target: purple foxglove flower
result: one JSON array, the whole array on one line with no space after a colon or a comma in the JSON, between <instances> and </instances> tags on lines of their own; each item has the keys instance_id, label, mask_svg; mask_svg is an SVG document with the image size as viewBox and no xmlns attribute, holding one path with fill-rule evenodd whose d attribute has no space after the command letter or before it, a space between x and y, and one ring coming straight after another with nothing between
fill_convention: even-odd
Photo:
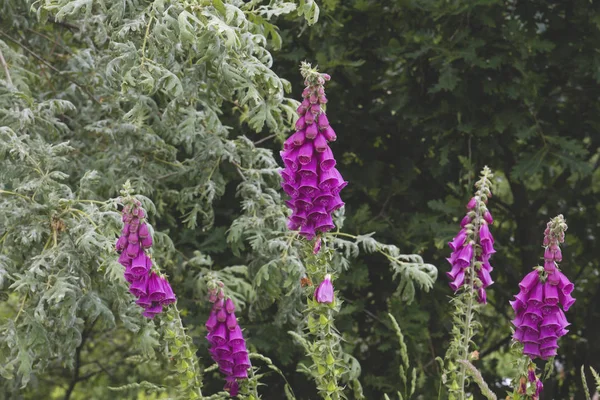
<instances>
[{"instance_id":1,"label":"purple foxglove flower","mask_svg":"<svg viewBox=\"0 0 600 400\"><path fill-rule=\"evenodd\" d=\"M326 139L330 142L336 141L337 137L334 130L329 126L322 130L322 132L321 132Z\"/></svg>"},{"instance_id":2,"label":"purple foxglove flower","mask_svg":"<svg viewBox=\"0 0 600 400\"><path fill-rule=\"evenodd\" d=\"M225 385L224 390L228 392L231 397L234 397L238 395L239 393L239 385L235 380L233 381L228 381Z\"/></svg>"},{"instance_id":3,"label":"purple foxglove flower","mask_svg":"<svg viewBox=\"0 0 600 400\"><path fill-rule=\"evenodd\" d=\"M473 255L473 248L472 243L466 243L468 244L464 245L458 253L456 261L457 264L464 268L469 266L471 264Z\"/></svg>"},{"instance_id":4,"label":"purple foxglove flower","mask_svg":"<svg viewBox=\"0 0 600 400\"><path fill-rule=\"evenodd\" d=\"M233 368L235 364L232 355L225 355L227 356L220 357L218 362L220 366L224 367L225 368Z\"/></svg>"},{"instance_id":5,"label":"purple foxglove flower","mask_svg":"<svg viewBox=\"0 0 600 400\"><path fill-rule=\"evenodd\" d=\"M232 352L232 353L234 356L241 353L245 353L248 354L248 353L245 341L244 340L236 342L236 344L231 346Z\"/></svg>"},{"instance_id":6,"label":"purple foxglove flower","mask_svg":"<svg viewBox=\"0 0 600 400\"><path fill-rule=\"evenodd\" d=\"M539 281L539 277L538 272L534 270L526 275L523 279L519 284L521 291L525 293L529 293L535 286Z\"/></svg>"},{"instance_id":7,"label":"purple foxglove flower","mask_svg":"<svg viewBox=\"0 0 600 400\"><path fill-rule=\"evenodd\" d=\"M244 343L245 343L243 336L243 334L239 325L236 325L234 329L230 331L229 332L229 342L232 347L240 345Z\"/></svg>"},{"instance_id":8,"label":"purple foxglove flower","mask_svg":"<svg viewBox=\"0 0 600 400\"><path fill-rule=\"evenodd\" d=\"M313 155L313 144L308 142L306 143L305 143L299 148L298 153L298 163L301 164L307 164L311 162Z\"/></svg>"},{"instance_id":9,"label":"purple foxglove flower","mask_svg":"<svg viewBox=\"0 0 600 400\"><path fill-rule=\"evenodd\" d=\"M126 236L122 235L124 236L120 236L117 241L115 247L117 252L121 253L126 247L128 245L128 241Z\"/></svg>"},{"instance_id":10,"label":"purple foxglove flower","mask_svg":"<svg viewBox=\"0 0 600 400\"><path fill-rule=\"evenodd\" d=\"M299 170L299 174L301 178L305 177L309 177L315 179L315 181L318 180L318 173L317 175L318 167L318 162L317 157L313 157L309 163L305 165L302 165Z\"/></svg>"},{"instance_id":11,"label":"purple foxglove flower","mask_svg":"<svg viewBox=\"0 0 600 400\"><path fill-rule=\"evenodd\" d=\"M487 223L487 224L492 225L494 221L492 216L490 212L486 210L484 213L483 218Z\"/></svg>"},{"instance_id":12,"label":"purple foxglove flower","mask_svg":"<svg viewBox=\"0 0 600 400\"><path fill-rule=\"evenodd\" d=\"M130 224L126 223L125 223L123 227L121 232L121 236L128 236L130 232Z\"/></svg>"},{"instance_id":13,"label":"purple foxglove flower","mask_svg":"<svg viewBox=\"0 0 600 400\"><path fill-rule=\"evenodd\" d=\"M321 106L317 104L311 106L310 111L313 115L317 116L321 111Z\"/></svg>"},{"instance_id":14,"label":"purple foxglove flower","mask_svg":"<svg viewBox=\"0 0 600 400\"><path fill-rule=\"evenodd\" d=\"M318 96L314 94L311 94L309 98L310 105L311 104L316 104L318 101Z\"/></svg>"},{"instance_id":15,"label":"purple foxglove flower","mask_svg":"<svg viewBox=\"0 0 600 400\"><path fill-rule=\"evenodd\" d=\"M299 147L303 145L306 141L307 136L304 130L299 130L293 134L290 138L291 141L294 147Z\"/></svg>"},{"instance_id":16,"label":"purple foxglove flower","mask_svg":"<svg viewBox=\"0 0 600 400\"><path fill-rule=\"evenodd\" d=\"M315 226L314 229L321 232L326 232L335 228L335 226L333 223L331 215L327 214L325 218L321 218L321 219L315 222Z\"/></svg>"},{"instance_id":17,"label":"purple foxglove flower","mask_svg":"<svg viewBox=\"0 0 600 400\"><path fill-rule=\"evenodd\" d=\"M142 276L142 278L132 283L129 290L134 296L139 298L140 297L146 295L148 292L147 284L148 282L147 276Z\"/></svg>"},{"instance_id":18,"label":"purple foxglove flower","mask_svg":"<svg viewBox=\"0 0 600 400\"><path fill-rule=\"evenodd\" d=\"M477 203L477 199L474 197L472 198L471 198L467 204L466 208L470 210L474 209Z\"/></svg>"},{"instance_id":19,"label":"purple foxglove flower","mask_svg":"<svg viewBox=\"0 0 600 400\"><path fill-rule=\"evenodd\" d=\"M538 282L529 293L528 303L528 307L530 306L537 307L541 307L543 304L543 285L539 282Z\"/></svg>"},{"instance_id":20,"label":"purple foxglove flower","mask_svg":"<svg viewBox=\"0 0 600 400\"><path fill-rule=\"evenodd\" d=\"M290 197L295 198L299 196L301 194L300 193L297 188L293 185L286 183L285 182L282 186L283 189Z\"/></svg>"},{"instance_id":21,"label":"purple foxglove flower","mask_svg":"<svg viewBox=\"0 0 600 400\"><path fill-rule=\"evenodd\" d=\"M489 272L485 269L481 268L478 272L478 276L482 283L482 287L485 288L489 286L494 283Z\"/></svg>"},{"instance_id":22,"label":"purple foxglove flower","mask_svg":"<svg viewBox=\"0 0 600 400\"><path fill-rule=\"evenodd\" d=\"M303 176L301 179L299 189L299 193L309 198L313 198L315 193L319 190L318 185L317 178L316 174L313 176Z\"/></svg>"},{"instance_id":23,"label":"purple foxglove flower","mask_svg":"<svg viewBox=\"0 0 600 400\"><path fill-rule=\"evenodd\" d=\"M454 251L462 247L467 237L466 231L463 228L456 237L454 237L452 241L448 243L449 247Z\"/></svg>"},{"instance_id":24,"label":"purple foxglove flower","mask_svg":"<svg viewBox=\"0 0 600 400\"><path fill-rule=\"evenodd\" d=\"M327 207L334 200L334 196L327 192L322 192L317 195L314 200L314 204L315 206L320 205ZM341 203L341 198L339 200Z\"/></svg>"},{"instance_id":25,"label":"purple foxglove flower","mask_svg":"<svg viewBox=\"0 0 600 400\"><path fill-rule=\"evenodd\" d=\"M310 106L308 100L304 100L297 109L297 113L300 115L302 115L307 111Z\"/></svg>"},{"instance_id":26,"label":"purple foxglove flower","mask_svg":"<svg viewBox=\"0 0 600 400\"><path fill-rule=\"evenodd\" d=\"M306 138L312 140L316 138L318 134L318 131L317 124L313 122L313 123L306 128Z\"/></svg>"},{"instance_id":27,"label":"purple foxglove flower","mask_svg":"<svg viewBox=\"0 0 600 400\"><path fill-rule=\"evenodd\" d=\"M231 349L229 345L225 344L222 345L214 347L214 350L217 355L220 359L228 357L232 355Z\"/></svg>"},{"instance_id":28,"label":"purple foxglove flower","mask_svg":"<svg viewBox=\"0 0 600 400\"><path fill-rule=\"evenodd\" d=\"M313 200L302 195L300 196L294 200L294 204L295 208L299 211L301 210L308 211L313 208L313 203L310 201Z\"/></svg>"},{"instance_id":29,"label":"purple foxglove flower","mask_svg":"<svg viewBox=\"0 0 600 400\"><path fill-rule=\"evenodd\" d=\"M208 341L213 344L217 346L224 345L227 341L227 330L225 324L221 323L218 323L214 330L210 331L207 337Z\"/></svg>"},{"instance_id":30,"label":"purple foxglove flower","mask_svg":"<svg viewBox=\"0 0 600 400\"><path fill-rule=\"evenodd\" d=\"M160 304L157 304L145 309L143 313L143 316L149 318L149 319L153 319L157 314L161 313L163 308Z\"/></svg>"},{"instance_id":31,"label":"purple foxglove flower","mask_svg":"<svg viewBox=\"0 0 600 400\"><path fill-rule=\"evenodd\" d=\"M539 335L538 333L534 331L529 330L524 334L523 341L525 343L538 343L539 341Z\"/></svg>"},{"instance_id":32,"label":"purple foxglove flower","mask_svg":"<svg viewBox=\"0 0 600 400\"><path fill-rule=\"evenodd\" d=\"M237 320L234 313L229 313L231 314L227 314L226 319L226 323L227 327L229 330L233 330L238 324L237 325Z\"/></svg>"},{"instance_id":33,"label":"purple foxglove flower","mask_svg":"<svg viewBox=\"0 0 600 400\"><path fill-rule=\"evenodd\" d=\"M457 273L454 280L449 284L451 289L455 292L464 284L465 277L464 270L461 270L461 271Z\"/></svg>"},{"instance_id":34,"label":"purple foxglove flower","mask_svg":"<svg viewBox=\"0 0 600 400\"><path fill-rule=\"evenodd\" d=\"M234 304L232 299L231 298L227 298L227 299L225 302L225 306L226 312L230 314L234 312L235 310L235 304Z\"/></svg>"},{"instance_id":35,"label":"purple foxglove flower","mask_svg":"<svg viewBox=\"0 0 600 400\"><path fill-rule=\"evenodd\" d=\"M316 233L315 232L315 227L309 222L308 222L301 226L300 235L304 236L309 241L313 239Z\"/></svg>"},{"instance_id":36,"label":"purple foxglove flower","mask_svg":"<svg viewBox=\"0 0 600 400\"><path fill-rule=\"evenodd\" d=\"M157 274L153 272L148 279L148 294L150 298L153 302L157 300L157 302L162 300L166 297L166 293L165 289L163 285L163 281Z\"/></svg>"},{"instance_id":37,"label":"purple foxglove flower","mask_svg":"<svg viewBox=\"0 0 600 400\"><path fill-rule=\"evenodd\" d=\"M133 259L134 258L138 255L140 251L140 247L139 244L133 244L129 243L127 246L126 251L126 253L128 257Z\"/></svg>"},{"instance_id":38,"label":"purple foxglove flower","mask_svg":"<svg viewBox=\"0 0 600 400\"><path fill-rule=\"evenodd\" d=\"M479 232L480 238L480 242L489 242L494 243L494 241L493 237L490 232L489 229L488 225L485 223L481 225Z\"/></svg>"},{"instance_id":39,"label":"purple foxglove flower","mask_svg":"<svg viewBox=\"0 0 600 400\"><path fill-rule=\"evenodd\" d=\"M535 398L536 396L538 399L543 389L543 384L541 380L539 378L536 382ZM554 355L556 355L555 353Z\"/></svg>"},{"instance_id":40,"label":"purple foxglove flower","mask_svg":"<svg viewBox=\"0 0 600 400\"><path fill-rule=\"evenodd\" d=\"M324 191L333 189L334 188L340 186L342 182L340 180L337 173L337 169L333 168L326 171L321 172L319 188Z\"/></svg>"},{"instance_id":41,"label":"purple foxglove flower","mask_svg":"<svg viewBox=\"0 0 600 400\"><path fill-rule=\"evenodd\" d=\"M290 218L290 222L292 222L297 225L300 226L305 223L306 219L307 219L306 212L305 210L301 209L296 209Z\"/></svg>"},{"instance_id":42,"label":"purple foxglove flower","mask_svg":"<svg viewBox=\"0 0 600 400\"><path fill-rule=\"evenodd\" d=\"M554 285L552 285L546 282L543 286L544 290L544 303L550 305L555 305L557 304L559 300L558 295L558 288Z\"/></svg>"},{"instance_id":43,"label":"purple foxglove flower","mask_svg":"<svg viewBox=\"0 0 600 400\"><path fill-rule=\"evenodd\" d=\"M151 307L153 303L152 302L146 294L145 296L141 296L137 301L136 299L136 304L145 309L149 308Z\"/></svg>"},{"instance_id":44,"label":"purple foxglove flower","mask_svg":"<svg viewBox=\"0 0 600 400\"><path fill-rule=\"evenodd\" d=\"M217 317L216 313L213 311L212 310L207 321L205 324L206 327L209 332L211 332L215 329L218 324Z\"/></svg>"},{"instance_id":45,"label":"purple foxglove flower","mask_svg":"<svg viewBox=\"0 0 600 400\"><path fill-rule=\"evenodd\" d=\"M321 152L318 153L319 166L323 172L324 171L330 170L335 167L336 163L336 161L330 148L327 146L325 150Z\"/></svg>"},{"instance_id":46,"label":"purple foxglove flower","mask_svg":"<svg viewBox=\"0 0 600 400\"><path fill-rule=\"evenodd\" d=\"M519 313L527 309L527 304L520 301L521 300L516 299L509 301L509 302L515 313Z\"/></svg>"},{"instance_id":47,"label":"purple foxglove flower","mask_svg":"<svg viewBox=\"0 0 600 400\"><path fill-rule=\"evenodd\" d=\"M217 313L217 321L220 322L225 322L227 318L227 314L225 310L224 309L220 309Z\"/></svg>"},{"instance_id":48,"label":"purple foxglove flower","mask_svg":"<svg viewBox=\"0 0 600 400\"><path fill-rule=\"evenodd\" d=\"M327 212L324 206L320 205L315 205L308 213L308 218L313 220L314 221L318 221L327 216Z\"/></svg>"},{"instance_id":49,"label":"purple foxglove flower","mask_svg":"<svg viewBox=\"0 0 600 400\"><path fill-rule=\"evenodd\" d=\"M537 357L541 357L540 349L539 348L539 344L529 342L524 344L524 348L523 352L525 355L529 355L532 358Z\"/></svg>"},{"instance_id":50,"label":"purple foxglove flower","mask_svg":"<svg viewBox=\"0 0 600 400\"><path fill-rule=\"evenodd\" d=\"M327 209L328 212L331 213L341 208L345 204L341 199L338 193L333 198L328 204Z\"/></svg>"},{"instance_id":51,"label":"purple foxglove flower","mask_svg":"<svg viewBox=\"0 0 600 400\"><path fill-rule=\"evenodd\" d=\"M319 250L320 252L322 242L321 237L318 237L316 241L315 242L313 249L313 254L318 254Z\"/></svg>"},{"instance_id":52,"label":"purple foxglove flower","mask_svg":"<svg viewBox=\"0 0 600 400\"><path fill-rule=\"evenodd\" d=\"M141 223L139 227L138 234L139 238L143 239L149 236L149 229L147 224L145 223Z\"/></svg>"},{"instance_id":53,"label":"purple foxglove flower","mask_svg":"<svg viewBox=\"0 0 600 400\"><path fill-rule=\"evenodd\" d=\"M164 306L175 303L176 301L176 297L168 281L163 279L163 286L165 290L165 297L160 302L160 304Z\"/></svg>"},{"instance_id":54,"label":"purple foxglove flower","mask_svg":"<svg viewBox=\"0 0 600 400\"><path fill-rule=\"evenodd\" d=\"M477 301L482 304L487 304L487 296L486 292L484 288L479 288L478 291L478 296Z\"/></svg>"},{"instance_id":55,"label":"purple foxglove flower","mask_svg":"<svg viewBox=\"0 0 600 400\"><path fill-rule=\"evenodd\" d=\"M306 126L305 118L304 116L300 116L295 125L296 130L298 131L303 130Z\"/></svg>"},{"instance_id":56,"label":"purple foxglove flower","mask_svg":"<svg viewBox=\"0 0 600 400\"><path fill-rule=\"evenodd\" d=\"M559 294L559 299L560 303L565 311L568 311L573 304L577 300L574 298L569 294L564 295L564 292L560 291L559 290L558 296Z\"/></svg>"},{"instance_id":57,"label":"purple foxglove flower","mask_svg":"<svg viewBox=\"0 0 600 400\"><path fill-rule=\"evenodd\" d=\"M122 252L119 257L118 262L125 267L130 267L132 263L132 259L127 256L126 252Z\"/></svg>"},{"instance_id":58,"label":"purple foxglove flower","mask_svg":"<svg viewBox=\"0 0 600 400\"><path fill-rule=\"evenodd\" d=\"M298 156L299 150L298 148L294 148L289 150L280 152L280 154L283 160L286 167L292 171L296 171L299 169Z\"/></svg>"},{"instance_id":59,"label":"purple foxglove flower","mask_svg":"<svg viewBox=\"0 0 600 400\"><path fill-rule=\"evenodd\" d=\"M313 144L315 149L317 153L321 153L325 151L328 147L327 141L324 136L325 135L319 134L315 137Z\"/></svg>"},{"instance_id":60,"label":"purple foxglove flower","mask_svg":"<svg viewBox=\"0 0 600 400\"><path fill-rule=\"evenodd\" d=\"M131 232L128 236L127 241L132 244L135 244L139 243L139 238L137 232Z\"/></svg>"},{"instance_id":61,"label":"purple foxglove flower","mask_svg":"<svg viewBox=\"0 0 600 400\"><path fill-rule=\"evenodd\" d=\"M555 270L556 272L556 263L553 261L545 261L544 264L544 269L547 273L552 274Z\"/></svg>"},{"instance_id":62,"label":"purple foxglove flower","mask_svg":"<svg viewBox=\"0 0 600 400\"><path fill-rule=\"evenodd\" d=\"M574 289L574 285L569 280L561 271L556 271L555 274L558 279L558 286L562 293L566 295L571 293Z\"/></svg>"},{"instance_id":63,"label":"purple foxglove flower","mask_svg":"<svg viewBox=\"0 0 600 400\"><path fill-rule=\"evenodd\" d=\"M147 262L147 258L148 258L144 252L140 252L138 256L133 259L131 265L131 273L135 275L143 275L148 273Z\"/></svg>"},{"instance_id":64,"label":"purple foxglove flower","mask_svg":"<svg viewBox=\"0 0 600 400\"><path fill-rule=\"evenodd\" d=\"M314 296L318 303L332 303L334 299L334 289L331 280L331 275L327 274L324 279L316 289L314 295Z\"/></svg>"},{"instance_id":65,"label":"purple foxglove flower","mask_svg":"<svg viewBox=\"0 0 600 400\"><path fill-rule=\"evenodd\" d=\"M247 370L251 366L248 354L246 353L240 353L240 355L236 357L234 357L235 363L234 369L234 373L237 371L243 371Z\"/></svg>"},{"instance_id":66,"label":"purple foxglove flower","mask_svg":"<svg viewBox=\"0 0 600 400\"><path fill-rule=\"evenodd\" d=\"M311 113L306 113L305 116L305 121L307 125L310 125L314 123L315 121L315 115Z\"/></svg>"},{"instance_id":67,"label":"purple foxglove flower","mask_svg":"<svg viewBox=\"0 0 600 400\"><path fill-rule=\"evenodd\" d=\"M467 224L471 223L471 218L467 215L462 219L460 224L461 228L464 228Z\"/></svg>"},{"instance_id":68,"label":"purple foxglove flower","mask_svg":"<svg viewBox=\"0 0 600 400\"><path fill-rule=\"evenodd\" d=\"M232 376L237 379L247 379L248 377L248 371L239 369L237 370L234 369L234 373Z\"/></svg>"},{"instance_id":69,"label":"purple foxglove flower","mask_svg":"<svg viewBox=\"0 0 600 400\"><path fill-rule=\"evenodd\" d=\"M323 113L318 116L318 125L319 129L323 130L330 126L328 119L325 113Z\"/></svg>"}]
</instances>

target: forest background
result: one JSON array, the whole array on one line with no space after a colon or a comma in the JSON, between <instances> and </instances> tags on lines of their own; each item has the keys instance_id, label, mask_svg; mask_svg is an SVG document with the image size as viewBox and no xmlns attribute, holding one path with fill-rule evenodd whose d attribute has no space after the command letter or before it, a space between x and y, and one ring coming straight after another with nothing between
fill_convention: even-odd
<instances>
[{"instance_id":1,"label":"forest background","mask_svg":"<svg viewBox=\"0 0 600 400\"><path fill-rule=\"evenodd\" d=\"M591 0L551 1L320 0L318 22L313 2L253 1L177 2L107 2L48 0L33 3L5 0L0 6L0 188L19 195L0 194L0 270L3 397L11 399L70 398L148 398L139 387L115 393L108 388L143 381L168 382L168 361L161 355L162 339L155 329L140 318L127 293L112 249L119 227L113 202L95 204L116 197L128 178L137 194L145 195L160 260L178 296L178 305L204 368L209 366L204 324L209 311L203 278L208 270L217 271L240 301L242 323L251 346L279 366L300 400L317 398L313 383L296 369L306 354L286 331L299 329L302 295L299 279L291 271L298 264L298 252L286 259L270 238L284 227L268 221L265 212L283 203L276 193L278 152L292 125L291 111L303 88L297 66L305 59L329 74L327 115L339 138L332 146L341 172L350 183L342 195L346 203L343 231L356 235L375 232L378 241L397 244L405 252L418 254L440 271L431 291L401 284L385 258L375 254L351 255L335 284L344 303L335 323L344 338L344 349L360 362L360 379L367 400L400 390L398 339L386 313L392 313L402 328L412 366L419 370L417 392L424 399L436 398L442 373L435 358L445 354L452 324L446 243L455 235L478 170L487 164L496 175L494 196L488 204L495 219L494 285L488 290L488 304L481 312L478 367L491 388L502 397L510 374L511 299L522 276L541 261L543 228L550 217L563 213L569 226L561 267L574 283L577 301L569 313L571 332L563 338L554 370L541 399L582 399L581 365L599 366L600 277L597 270L600 175L600 5ZM261 395L266 399L283 399L285 382L275 373L262 378ZM217 371L204 374L204 391L214 393L223 385Z\"/></svg>"}]
</instances>

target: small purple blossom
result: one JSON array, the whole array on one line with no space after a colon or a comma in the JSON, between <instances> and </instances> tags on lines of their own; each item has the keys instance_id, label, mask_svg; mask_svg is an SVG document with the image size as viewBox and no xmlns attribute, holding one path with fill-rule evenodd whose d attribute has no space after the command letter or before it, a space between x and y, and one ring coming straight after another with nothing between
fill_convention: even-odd
<instances>
[{"instance_id":1,"label":"small purple blossom","mask_svg":"<svg viewBox=\"0 0 600 400\"><path fill-rule=\"evenodd\" d=\"M513 339L520 342L525 346L523 352L531 358L537 358L547 359L556 355L558 347L557 340L569 332L566 328L569 324L564 313L571 307L575 300L571 295L574 286L558 268L557 264L562 258L558 245L564 241L564 232L567 228L563 217L560 215L549 222L545 234L544 243L546 247L544 255L545 261L544 268L538 266L531 272L527 274L519 284L520 291L510 303L515 313L515 318L512 322L515 327ZM542 386L540 381L536 388L536 397L543 386Z\"/></svg>"},{"instance_id":2,"label":"small purple blossom","mask_svg":"<svg viewBox=\"0 0 600 400\"><path fill-rule=\"evenodd\" d=\"M170 285L166 279L152 271L152 259L145 253L152 245L152 240L147 223L145 221L146 213L137 199L130 204L126 205L122 212L122 220L124 224L121 234L116 243L116 250L120 255L118 262L125 267L124 275L125 279L130 285L129 291L137 298L136 304L144 309L143 315L151 319L163 311L163 307L175 302L176 298Z\"/></svg>"},{"instance_id":3,"label":"small purple blossom","mask_svg":"<svg viewBox=\"0 0 600 400\"><path fill-rule=\"evenodd\" d=\"M231 298L224 299L219 296L222 290L212 289L212 295L209 294L209 300L214 303L212 310L205 325L208 331L207 339L210 345L209 351L212 358L218 365L221 372L225 375L226 383L224 387L225 391L229 392L230 396L236 396L239 391L239 380L248 379L248 370L251 366L248 349L235 315L235 305Z\"/></svg>"},{"instance_id":4,"label":"small purple blossom","mask_svg":"<svg viewBox=\"0 0 600 400\"><path fill-rule=\"evenodd\" d=\"M488 186L489 182L488 174L490 170L486 167L477 186L478 190L475 196L470 199L467 205L467 213L461 221L461 230L448 244L452 251L451 256L447 259L453 268L446 274L450 280L449 285L453 291L457 291L464 285L468 284L470 279L469 268L475 268L476 278L473 287L476 291L479 303L487 303L486 288L493 284L491 273L493 269L489 262L490 257L496 252L494 248L494 239L488 226L493 223L493 219L486 205L487 199L492 196Z\"/></svg>"},{"instance_id":5,"label":"small purple blossom","mask_svg":"<svg viewBox=\"0 0 600 400\"><path fill-rule=\"evenodd\" d=\"M314 296L318 303L332 303L334 300L334 289L331 280L331 275L327 274L324 279L315 290Z\"/></svg>"},{"instance_id":6,"label":"small purple blossom","mask_svg":"<svg viewBox=\"0 0 600 400\"><path fill-rule=\"evenodd\" d=\"M333 130L322 106L327 102L323 85L329 79L325 78L326 74L310 73L304 73L306 87L301 95L305 98L297 110L299 117L295 125L296 131L285 141L283 150L280 154L285 165L285 169L281 171L283 189L292 199L287 203L293 212L289 219L288 226L291 230L300 230L299 234L311 241L319 232L327 232L335 227L332 220L331 214L344 205L338 193L348 184L336 168L336 161L328 143L336 140L336 135ZM320 247L314 246L317 252Z\"/></svg>"}]
</instances>

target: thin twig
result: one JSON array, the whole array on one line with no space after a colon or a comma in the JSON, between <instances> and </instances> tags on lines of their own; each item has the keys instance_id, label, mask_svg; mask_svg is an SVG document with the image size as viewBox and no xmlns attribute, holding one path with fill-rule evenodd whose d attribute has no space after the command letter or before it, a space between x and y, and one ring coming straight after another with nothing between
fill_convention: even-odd
<instances>
[{"instance_id":1,"label":"thin twig","mask_svg":"<svg viewBox=\"0 0 600 400\"><path fill-rule=\"evenodd\" d=\"M272 134L257 141L252 144L257 145L258 145L266 141L275 137L276 137L276 134Z\"/></svg>"},{"instance_id":2,"label":"thin twig","mask_svg":"<svg viewBox=\"0 0 600 400\"><path fill-rule=\"evenodd\" d=\"M8 66L6 62L2 52L0 48L0 62L2 65L3 66L6 77L7 80L10 86L13 86L13 84L9 71Z\"/></svg>"},{"instance_id":3,"label":"thin twig","mask_svg":"<svg viewBox=\"0 0 600 400\"><path fill-rule=\"evenodd\" d=\"M13 42L19 46L39 61L48 67L55 72L60 75L64 75L62 72L32 50L30 49L19 41L11 36L0 30L0 35L1 35ZM86 87L73 80L67 76L65 76L66 79L81 89L85 93L87 94L90 99L99 105L100 103Z\"/></svg>"}]
</instances>

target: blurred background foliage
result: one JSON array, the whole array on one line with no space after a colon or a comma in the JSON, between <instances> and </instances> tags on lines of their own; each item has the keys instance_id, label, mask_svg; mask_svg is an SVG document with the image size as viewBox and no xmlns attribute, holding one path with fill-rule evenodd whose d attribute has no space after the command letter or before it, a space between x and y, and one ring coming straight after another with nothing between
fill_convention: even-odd
<instances>
[{"instance_id":1,"label":"blurred background foliage","mask_svg":"<svg viewBox=\"0 0 600 400\"><path fill-rule=\"evenodd\" d=\"M440 275L432 292L418 292L410 304L401 300L386 260L371 254L355 259L335 283L345 303L335 323L345 339L345 350L359 361L365 398L373 400L402 389L398 374L400 359L395 330L386 314L392 312L403 332L412 365L418 369L418 398L437 399L441 370L434 358L445 354L451 325L448 284L443 274L448 268L446 243L456 234L479 169L487 164L496 174L496 190L488 205L496 221L493 226L497 252L493 258L495 284L488 292L488 305L481 312L483 331L475 338L481 359L475 363L494 392L503 398L512 370L507 354L510 346L511 299L522 276L541 261L543 230L548 219L561 212L569 225L563 252L563 271L574 281L577 301L568 314L572 331L563 338L552 376L545 384L542 399L583 399L579 373L581 365L599 366L600 343L596 343L600 301L597 240L600 182L599 156L600 136L600 6L595 1L322 0L319 21L312 26L295 14L272 13L272 26L256 16L249 31L268 35L274 73L291 84L291 97L299 100L302 87L297 64L305 59L333 77L327 87L329 120L339 136L333 147L341 171L350 184L343 194L346 205L345 232L356 234L375 231L382 242L399 243L402 251L418 253L439 268ZM130 177L138 192L152 199L157 209L152 221L163 234L164 267L172 277L186 325L199 348L200 363L208 359L203 325L208 313L200 277L202 268L249 264L251 268L229 271L235 289L247 303L241 318L252 347L274 360L289 380L298 399L316 399L313 384L295 368L306 357L285 332L296 328L300 314L290 303L277 303L288 291L277 285L256 286L255 278L261 262L229 237L231 224L243 211L235 190L240 182L232 141L209 141L206 134L225 138L243 135L277 155L287 124L282 96L273 104L275 120L263 128L250 111L259 106L239 104L246 94L233 93L227 79L203 67L209 47L189 47L184 54L148 42L148 47L170 68L191 59L189 69L170 70L184 80L180 90L204 103L201 117L220 129L193 136L202 123L181 121L183 103L172 104L168 98L182 96L176 83L153 90L129 91L120 69L115 78L93 71L142 48L147 23L101 17L109 12L99 5L96 14L73 10L88 19L89 29L74 29L75 22L55 19L56 9L75 2L47 0L41 8L42 23L19 1L6 1L0 8L0 43L16 86L32 69L40 76L29 83L37 102L55 96L75 102L80 115L76 118L61 110L58 117L70 129L40 134L49 142L69 140L76 149L69 171L71 183L83 178L76 171L98 170L100 175L87 195L103 200L116 196L121 184ZM141 336L118 323L104 331L89 324L82 329L89 334L87 347L74 346L72 356L85 360L71 398L161 398L126 392L112 393L106 387L145 380L166 383L160 354L151 359L127 352ZM60 361L33 378L21 398L63 398L74 379L72 365ZM268 375L261 390L264 399L283 399L283 381L276 375ZM22 303L4 285L0 316L14 319ZM118 33L97 28L111 25L129 28L134 48L115 44ZM205 376L205 392L214 394L223 385L215 371ZM148 2L135 2L125 13L149 15ZM230 78L234 86L250 74L243 68ZM142 103L141 117L120 110L115 103L127 110ZM218 144L229 164L207 151ZM144 345L159 346L152 327ZM14 398L15 388L5 383L5 398ZM78 84L94 88L92 102ZM277 84L272 77L250 85ZM159 79L135 76L131 82ZM207 86L194 86L201 75ZM59 73L38 58L65 72ZM0 125L11 125L4 115ZM247 7L240 1L223 2ZM190 134L175 135L188 127Z\"/></svg>"}]
</instances>

